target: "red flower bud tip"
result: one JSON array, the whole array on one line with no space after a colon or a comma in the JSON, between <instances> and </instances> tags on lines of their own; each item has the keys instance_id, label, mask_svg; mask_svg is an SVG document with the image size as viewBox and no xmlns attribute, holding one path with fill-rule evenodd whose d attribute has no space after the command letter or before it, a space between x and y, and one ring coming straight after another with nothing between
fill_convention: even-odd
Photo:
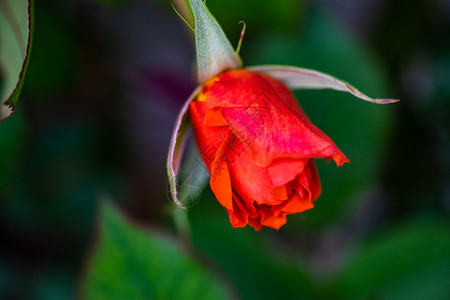
<instances>
[{"instance_id":1,"label":"red flower bud tip","mask_svg":"<svg viewBox=\"0 0 450 300\"><path fill-rule=\"evenodd\" d=\"M190 114L198 147L202 157L211 175L210 182L211 188L221 205L226 207L232 227L243 227L249 224L258 230L265 226L278 229L286 223L286 215L298 213L313 207L313 203L321 193L321 185L313 158L333 159L338 166L349 161L328 136L314 126L298 105L295 96L286 86L267 75L246 70L230 70L208 81L204 86L196 101L190 103Z\"/></svg>"}]
</instances>

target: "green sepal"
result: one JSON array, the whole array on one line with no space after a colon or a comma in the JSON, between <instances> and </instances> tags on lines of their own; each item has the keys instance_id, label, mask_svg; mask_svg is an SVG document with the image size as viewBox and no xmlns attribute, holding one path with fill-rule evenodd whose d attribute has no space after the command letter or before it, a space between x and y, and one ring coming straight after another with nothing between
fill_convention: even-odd
<instances>
[{"instance_id":1,"label":"green sepal","mask_svg":"<svg viewBox=\"0 0 450 300\"><path fill-rule=\"evenodd\" d=\"M348 83L327 74L313 70L291 66L269 65L263 65L261 66L254 66L246 68L252 71L264 73L282 82L292 89L332 89L347 92L360 99L377 104L387 104L399 101L398 99L389 99L385 98L375 99L366 95Z\"/></svg>"},{"instance_id":2,"label":"green sepal","mask_svg":"<svg viewBox=\"0 0 450 300\"><path fill-rule=\"evenodd\" d=\"M242 61L231 45L222 29L210 12L203 1L199 0L188 0L194 15L195 25L196 55L197 53L197 71L199 83L202 83L228 69L234 69L239 67L242 65Z\"/></svg>"},{"instance_id":3,"label":"green sepal","mask_svg":"<svg viewBox=\"0 0 450 300\"><path fill-rule=\"evenodd\" d=\"M168 154L167 163L167 170L169 181L170 192L173 202L179 207L185 209L185 205L179 201L178 197L177 178L178 172L185 146L187 136L186 134L190 126L188 115L188 111L190 102L197 96L201 89L201 86L197 87L184 104L179 113L177 117L171 138Z\"/></svg>"}]
</instances>

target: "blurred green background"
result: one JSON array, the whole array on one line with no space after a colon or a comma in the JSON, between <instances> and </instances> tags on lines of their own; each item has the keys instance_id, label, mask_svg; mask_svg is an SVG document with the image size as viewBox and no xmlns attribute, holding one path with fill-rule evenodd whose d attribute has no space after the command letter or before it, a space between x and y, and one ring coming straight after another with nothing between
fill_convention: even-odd
<instances>
[{"instance_id":1,"label":"blurred green background","mask_svg":"<svg viewBox=\"0 0 450 300\"><path fill-rule=\"evenodd\" d=\"M343 93L325 90L296 92L300 104L315 124L331 137L352 162L337 169L333 163L317 162L324 192L312 210L288 218L288 223L279 230L232 229L224 210L215 199L209 187L202 191L186 214L172 205L168 197L165 162L172 126L179 108L195 86L193 35L165 0L44 0L35 2L35 35L28 72L16 112L0 126L0 299L450 299L450 49L450 3L437 0L372 0L268 1L208 0L207 5L222 25L232 43L236 46L241 28L237 23L244 19L248 28L240 51L245 65L284 64L317 69L348 81L372 97L401 98L401 103L379 107Z\"/></svg>"}]
</instances>

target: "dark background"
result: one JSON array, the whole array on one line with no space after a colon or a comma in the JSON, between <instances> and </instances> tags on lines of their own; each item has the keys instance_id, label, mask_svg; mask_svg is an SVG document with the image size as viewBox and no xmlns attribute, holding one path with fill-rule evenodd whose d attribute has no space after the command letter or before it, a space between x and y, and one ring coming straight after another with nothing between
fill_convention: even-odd
<instances>
[{"instance_id":1,"label":"dark background","mask_svg":"<svg viewBox=\"0 0 450 300\"><path fill-rule=\"evenodd\" d=\"M366 103L344 93L326 90L296 92L300 103L315 124L331 137L352 162L338 169L333 163L317 162L324 189L313 210L288 218L288 224L279 230L232 229L225 213L208 187L188 210L192 240L192 253L210 270L225 282L228 290L239 299L450 299L449 219L450 199L450 3L444 0L360 0L280 1L258 0L208 0L207 5L223 27L231 42L236 45L241 28L237 23L244 19L248 28L240 51L245 65L282 64L313 68L348 81L372 97L401 98L399 103L383 106ZM77 297L98 235L99 201L106 195L143 227L150 227L174 236L184 231L173 222L173 206L168 198L165 162L172 126L178 110L195 87L193 35L173 11L168 1L84 0L48 0L35 2L35 28L34 43L24 88L15 113L0 126L0 294L2 299L71 299Z\"/></svg>"}]
</instances>

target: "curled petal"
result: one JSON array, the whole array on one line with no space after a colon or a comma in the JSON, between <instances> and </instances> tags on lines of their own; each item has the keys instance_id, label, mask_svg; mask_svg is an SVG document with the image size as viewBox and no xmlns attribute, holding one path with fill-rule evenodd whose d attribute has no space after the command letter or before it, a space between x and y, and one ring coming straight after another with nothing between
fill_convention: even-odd
<instances>
[{"instance_id":1,"label":"curled petal","mask_svg":"<svg viewBox=\"0 0 450 300\"><path fill-rule=\"evenodd\" d=\"M247 67L247 69L257 72L265 73L282 82L293 89L332 89L347 92L363 100L377 104L387 104L399 101L398 99L374 99L364 94L346 82L338 79L326 74L313 70L302 68L288 66L268 65L259 66Z\"/></svg>"}]
</instances>

